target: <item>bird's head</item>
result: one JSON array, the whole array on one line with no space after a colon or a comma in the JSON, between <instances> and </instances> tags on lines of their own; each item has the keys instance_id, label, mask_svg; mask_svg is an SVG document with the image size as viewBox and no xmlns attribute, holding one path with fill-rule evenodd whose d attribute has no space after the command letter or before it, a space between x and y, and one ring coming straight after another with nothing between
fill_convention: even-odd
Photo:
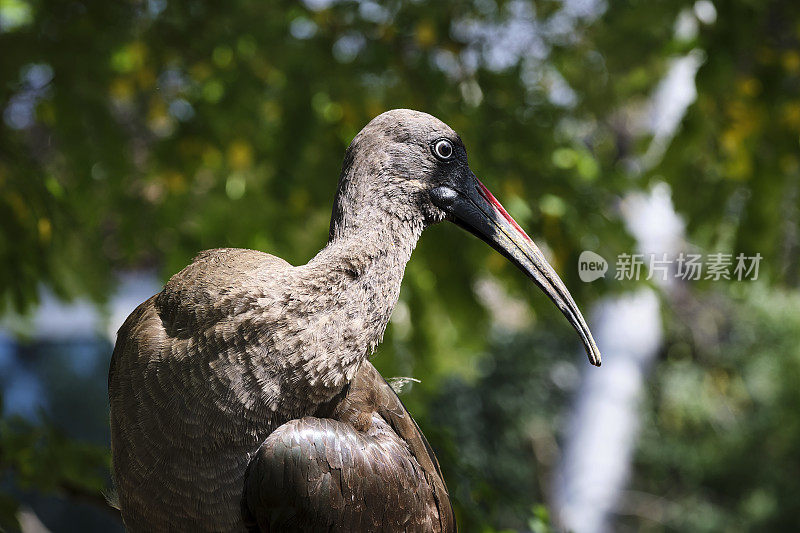
<instances>
[{"instance_id":1,"label":"bird's head","mask_svg":"<svg viewBox=\"0 0 800 533\"><path fill-rule=\"evenodd\" d=\"M601 359L599 350L581 313L562 281L533 241L473 173L468 164L466 150L459 136L447 125L433 116L418 111L399 109L386 112L376 117L355 137L347 151L341 176L331 224L331 240L349 226L398 220L420 228L445 220L449 220L485 241L523 271L559 308L580 335L591 363L599 367Z\"/></svg>"}]
</instances>

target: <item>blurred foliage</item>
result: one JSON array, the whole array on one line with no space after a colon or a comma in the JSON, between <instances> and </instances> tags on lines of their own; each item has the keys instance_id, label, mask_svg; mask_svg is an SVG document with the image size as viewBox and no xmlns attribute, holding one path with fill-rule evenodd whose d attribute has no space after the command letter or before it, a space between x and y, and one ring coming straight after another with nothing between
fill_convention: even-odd
<instances>
[{"instance_id":1,"label":"blurred foliage","mask_svg":"<svg viewBox=\"0 0 800 533\"><path fill-rule=\"evenodd\" d=\"M766 259L767 273L775 283L797 286L800 210L800 4L792 1L742 2L728 0L716 3L721 21L701 31L697 44L705 53L705 62L697 76L697 101L686 116L681 134L675 139L653 177L670 181L677 207L685 214L693 240L705 249L732 250L749 254L760 252Z\"/></svg>"},{"instance_id":2,"label":"blurred foliage","mask_svg":"<svg viewBox=\"0 0 800 533\"><path fill-rule=\"evenodd\" d=\"M791 531L797 528L796 502L800 499L800 456L796 453L800 435L800 424L796 415L800 406L800 294L770 290L758 284L733 297L717 294L706 300L683 302L681 314L670 325L665 357L654 373L643 435L637 459L631 496L622 506L637 519L637 530L665 528L680 531Z\"/></svg>"},{"instance_id":3,"label":"blurred foliage","mask_svg":"<svg viewBox=\"0 0 800 533\"><path fill-rule=\"evenodd\" d=\"M475 380L453 377L446 379L428 406L429 426L425 428L426 435L437 444L437 455L441 463L451 495L458 502L459 522L469 530L524 530L541 531L540 527L549 524L547 514L531 507L532 502L544 502L550 495L549 477L558 455L557 437L563 430L558 412L566 405L568 394L578 382L579 372L572 362L564 360L563 354L570 351L571 335L549 335L544 327L535 334L510 338L498 331L488 348L493 356L482 358Z\"/></svg>"},{"instance_id":4,"label":"blurred foliage","mask_svg":"<svg viewBox=\"0 0 800 533\"><path fill-rule=\"evenodd\" d=\"M104 503L102 494L106 487L107 470L110 466L108 454L103 448L73 440L53 428L51 422L35 426L19 417L0 419L0 474L13 476L15 486L19 489L70 496L79 500L86 499L93 503ZM9 496L0 492L0 530L16 529L17 502Z\"/></svg>"},{"instance_id":5,"label":"blurred foliage","mask_svg":"<svg viewBox=\"0 0 800 533\"><path fill-rule=\"evenodd\" d=\"M581 250L590 249L610 258L634 248L620 220L619 201L628 192L666 181L695 245L709 251L761 253L767 293L741 295L725 286L709 297L702 286L690 290L742 318L744 326L771 328L763 294L780 299L778 288L797 286L800 119L800 4L792 0L685 0L592 2L460 0L455 2L194 1L0 0L0 51L0 94L0 292L6 313L31 310L44 285L65 299L88 297L102 304L113 291L116 271L154 267L165 280L204 248L235 246L266 250L299 265L323 247L342 154L351 138L370 118L389 108L410 107L436 115L459 131L469 150L471 166L541 244L583 308L602 294L632 287L612 279L580 284L574 266ZM578 349L568 327L512 267L480 243L445 225L428 230L409 264L399 307L376 363L384 374L422 377L406 400L441 455L464 530L543 529L550 520L533 502L547 502L547 456L537 456L536 442L557 451L558 418L567 390L550 379L555 356ZM800 429L774 421L791 416L793 373L780 374L773 401L737 398L747 368L781 368L792 347L792 310L785 306L772 345L731 336L725 352L680 343L685 331L677 329L658 371L650 425L644 435L635 484L650 494L673 494L677 506L695 504L707 510L708 522L694 521L678 512L664 523L679 529L782 525L796 487L780 495L781 463L769 462L762 471L742 473L721 460L751 462L761 431L776 431L776 454L794 465L786 450L800 445ZM51 445L65 448L66 463L44 478L15 475L14 481L48 491L67 478L94 489L96 468L108 460L50 432L3 419L0 448L3 471L25 460L23 448L11 446L14 434L35 436L44 461ZM660 137L653 124L652 96L676 59L692 56L702 61L696 78L697 96L674 139ZM504 301L531 301L530 324L548 335L497 333L494 313L469 290L486 278L500 279ZM702 401L693 393L676 400L672 387L716 387L727 379L721 406L738 405L732 426L675 401ZM746 316L750 300L762 301L761 314ZM0 516L7 516L11 504L0 498ZM731 451L716 453L722 437ZM689 311L676 305L675 317Z\"/></svg>"}]
</instances>

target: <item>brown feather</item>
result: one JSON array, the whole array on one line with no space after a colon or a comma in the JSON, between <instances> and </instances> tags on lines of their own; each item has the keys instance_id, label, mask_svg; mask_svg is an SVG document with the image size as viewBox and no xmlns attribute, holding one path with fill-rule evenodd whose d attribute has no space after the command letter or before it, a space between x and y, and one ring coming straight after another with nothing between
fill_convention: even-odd
<instances>
[{"instance_id":1,"label":"brown feather","mask_svg":"<svg viewBox=\"0 0 800 533\"><path fill-rule=\"evenodd\" d=\"M438 469L438 464L426 441L397 396L369 362L364 362L345 396L338 403L331 418L306 417L288 422L275 430L259 449L248 469L243 506L248 526L254 531L388 531L453 532L455 524L445 485ZM370 422L363 425L365 414Z\"/></svg>"}]
</instances>

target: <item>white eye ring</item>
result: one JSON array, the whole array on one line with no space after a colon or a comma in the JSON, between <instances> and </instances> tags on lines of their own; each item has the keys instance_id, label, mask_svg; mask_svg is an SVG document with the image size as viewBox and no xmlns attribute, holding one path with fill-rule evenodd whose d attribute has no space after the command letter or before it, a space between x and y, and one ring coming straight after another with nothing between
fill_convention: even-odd
<instances>
[{"instance_id":1,"label":"white eye ring","mask_svg":"<svg viewBox=\"0 0 800 533\"><path fill-rule=\"evenodd\" d=\"M454 153L454 149L452 143L448 140L443 139L436 141L433 147L433 152L435 156L441 160L448 160L452 157Z\"/></svg>"}]
</instances>

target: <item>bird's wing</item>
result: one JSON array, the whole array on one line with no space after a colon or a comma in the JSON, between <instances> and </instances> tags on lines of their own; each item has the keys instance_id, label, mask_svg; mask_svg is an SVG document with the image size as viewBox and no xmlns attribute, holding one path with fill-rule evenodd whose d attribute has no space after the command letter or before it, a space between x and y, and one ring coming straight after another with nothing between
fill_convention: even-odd
<instances>
[{"instance_id":1,"label":"bird's wing","mask_svg":"<svg viewBox=\"0 0 800 533\"><path fill-rule=\"evenodd\" d=\"M370 362L365 360L354 380L355 390L347 396L353 396L352 404L359 401L359 391L372 390L375 394L374 400L370 398L363 402L363 409L367 410L371 399L376 411L390 426L393 430L408 446L412 454L426 473L433 478L438 497L443 500L443 512L452 518L452 512L446 487L438 461L430 445L414 419L413 419L396 393Z\"/></svg>"},{"instance_id":2,"label":"bird's wing","mask_svg":"<svg viewBox=\"0 0 800 533\"><path fill-rule=\"evenodd\" d=\"M282 293L275 289L285 283L283 276L292 269L291 265L282 259L263 252L245 249L223 248L203 251L197 255L193 261L169 280L154 302L168 334L173 337L182 338L206 328L228 316L240 314L248 309L259 307L258 301L265 298L270 299Z\"/></svg>"},{"instance_id":3,"label":"bird's wing","mask_svg":"<svg viewBox=\"0 0 800 533\"><path fill-rule=\"evenodd\" d=\"M137 307L120 328L109 371L109 394L113 471L123 518L128 531L159 531L186 530L199 523L197 530L228 531L241 524L241 491L249 453L256 449L274 424L260 413L270 413L280 390L275 380L272 354L255 339L251 316L263 314L263 307L278 315L282 310L279 300L285 275L293 267L279 258L251 250L224 249L207 251L169 281L165 289ZM238 363L253 352L259 357L257 366L243 369ZM258 414L258 429L254 430L251 419L241 415L243 405ZM264 322L275 324L268 315Z\"/></svg>"},{"instance_id":4,"label":"bird's wing","mask_svg":"<svg viewBox=\"0 0 800 533\"><path fill-rule=\"evenodd\" d=\"M433 453L416 425L395 394L370 363L365 362L342 400L327 413L318 414L334 418L308 417L291 421L279 427L262 445L249 466L244 489L243 510L246 522L255 531L313 530L352 531L455 531L455 524L448 496Z\"/></svg>"}]
</instances>

